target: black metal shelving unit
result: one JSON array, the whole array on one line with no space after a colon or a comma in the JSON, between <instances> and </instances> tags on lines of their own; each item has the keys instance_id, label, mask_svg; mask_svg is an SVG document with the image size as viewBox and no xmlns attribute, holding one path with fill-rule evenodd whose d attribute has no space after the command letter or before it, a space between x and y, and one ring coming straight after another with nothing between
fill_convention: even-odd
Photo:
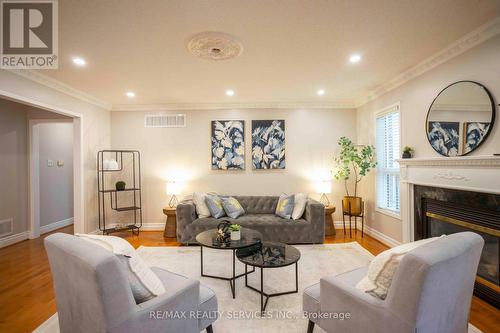
<instances>
[{"instance_id":1,"label":"black metal shelving unit","mask_svg":"<svg viewBox=\"0 0 500 333\"><path fill-rule=\"evenodd\" d=\"M99 229L105 234L126 230L138 235L142 226L142 208L141 185L141 175L140 152L133 150L103 150L98 152L97 157L98 198L98 205ZM131 158L132 166L132 187L123 190L109 189L106 188L106 175L116 172L124 172L124 157L127 158L127 156ZM127 224L124 228L106 227L106 198L109 193L110 208L117 212L133 212L134 216L133 224ZM128 193L132 192L133 198L131 205L123 206L119 205L120 192ZM104 160L113 157L118 164L118 169L104 169Z\"/></svg>"}]
</instances>

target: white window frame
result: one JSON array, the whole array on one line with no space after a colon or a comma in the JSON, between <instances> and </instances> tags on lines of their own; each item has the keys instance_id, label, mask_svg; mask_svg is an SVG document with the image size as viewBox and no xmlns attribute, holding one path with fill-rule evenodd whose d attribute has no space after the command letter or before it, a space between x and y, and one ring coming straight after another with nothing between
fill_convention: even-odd
<instances>
[{"instance_id":1,"label":"white window frame","mask_svg":"<svg viewBox=\"0 0 500 333\"><path fill-rule=\"evenodd\" d=\"M395 108L396 108L399 115L399 148L401 153L402 129L402 122L403 124L402 116L400 108L400 102L397 102L381 109L375 112L373 121L374 125L375 148L377 145L377 118L384 115L389 113L393 113ZM401 207L399 213L394 211L379 207L378 204L378 191L377 187L378 181L378 169L376 166L375 171L375 211L382 214L389 216L396 219L401 220ZM400 199L401 197L401 190L400 192ZM401 199L399 204L401 205Z\"/></svg>"}]
</instances>

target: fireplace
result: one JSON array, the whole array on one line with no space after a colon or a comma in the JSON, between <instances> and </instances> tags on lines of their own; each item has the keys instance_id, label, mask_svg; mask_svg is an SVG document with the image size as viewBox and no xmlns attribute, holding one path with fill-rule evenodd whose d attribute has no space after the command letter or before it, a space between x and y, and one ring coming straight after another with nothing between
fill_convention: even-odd
<instances>
[{"instance_id":1,"label":"fireplace","mask_svg":"<svg viewBox=\"0 0 500 333\"><path fill-rule=\"evenodd\" d=\"M474 292L478 296L496 307L500 308L500 226L500 195L496 194L484 193L418 185L413 186L414 201L414 228L413 233L415 240L466 231L472 231L482 236L485 242L478 269Z\"/></svg>"}]
</instances>

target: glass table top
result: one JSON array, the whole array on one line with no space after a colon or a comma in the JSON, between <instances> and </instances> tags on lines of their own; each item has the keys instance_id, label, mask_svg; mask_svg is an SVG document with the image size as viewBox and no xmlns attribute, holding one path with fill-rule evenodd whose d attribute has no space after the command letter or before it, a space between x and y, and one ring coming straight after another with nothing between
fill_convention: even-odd
<instances>
[{"instance_id":1,"label":"glass table top","mask_svg":"<svg viewBox=\"0 0 500 333\"><path fill-rule=\"evenodd\" d=\"M236 255L241 262L252 266L265 268L282 267L290 265L297 262L301 258L301 253L296 247L282 243L274 242L263 242L246 248L237 250Z\"/></svg>"},{"instance_id":2,"label":"glass table top","mask_svg":"<svg viewBox=\"0 0 500 333\"><path fill-rule=\"evenodd\" d=\"M202 232L196 236L197 242L206 247L214 248L219 249L238 249L243 248L257 244L260 244L263 235L259 232L251 229L245 228L241 228L241 239L236 241L234 240L230 240L224 243L217 241L217 229L212 229Z\"/></svg>"}]
</instances>

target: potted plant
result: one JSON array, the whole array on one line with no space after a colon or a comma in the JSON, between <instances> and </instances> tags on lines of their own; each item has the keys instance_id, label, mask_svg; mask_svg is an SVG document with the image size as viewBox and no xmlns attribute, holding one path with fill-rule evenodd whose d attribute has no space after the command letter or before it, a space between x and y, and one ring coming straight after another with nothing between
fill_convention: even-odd
<instances>
[{"instance_id":1,"label":"potted plant","mask_svg":"<svg viewBox=\"0 0 500 333\"><path fill-rule=\"evenodd\" d=\"M126 184L124 181L120 181L116 182L115 186L117 191L121 191L125 190Z\"/></svg>"},{"instance_id":2,"label":"potted plant","mask_svg":"<svg viewBox=\"0 0 500 333\"><path fill-rule=\"evenodd\" d=\"M345 185L346 195L343 201L344 206L343 210L350 213L352 215L361 215L362 198L357 196L357 185L368 172L378 164L374 160L375 147L371 145L365 145L360 148L356 147L350 139L342 136L338 141L340 148L339 154L335 159L335 163L337 167L334 177L337 180L343 180ZM354 191L353 196L349 193L348 182L352 177L354 181Z\"/></svg>"},{"instance_id":3,"label":"potted plant","mask_svg":"<svg viewBox=\"0 0 500 333\"><path fill-rule=\"evenodd\" d=\"M231 224L230 227L230 234L231 240L240 240L241 238L241 226L238 224Z\"/></svg>"},{"instance_id":4,"label":"potted plant","mask_svg":"<svg viewBox=\"0 0 500 333\"><path fill-rule=\"evenodd\" d=\"M412 158L413 156L414 149L413 148L409 146L405 146L403 149L402 159Z\"/></svg>"}]
</instances>

